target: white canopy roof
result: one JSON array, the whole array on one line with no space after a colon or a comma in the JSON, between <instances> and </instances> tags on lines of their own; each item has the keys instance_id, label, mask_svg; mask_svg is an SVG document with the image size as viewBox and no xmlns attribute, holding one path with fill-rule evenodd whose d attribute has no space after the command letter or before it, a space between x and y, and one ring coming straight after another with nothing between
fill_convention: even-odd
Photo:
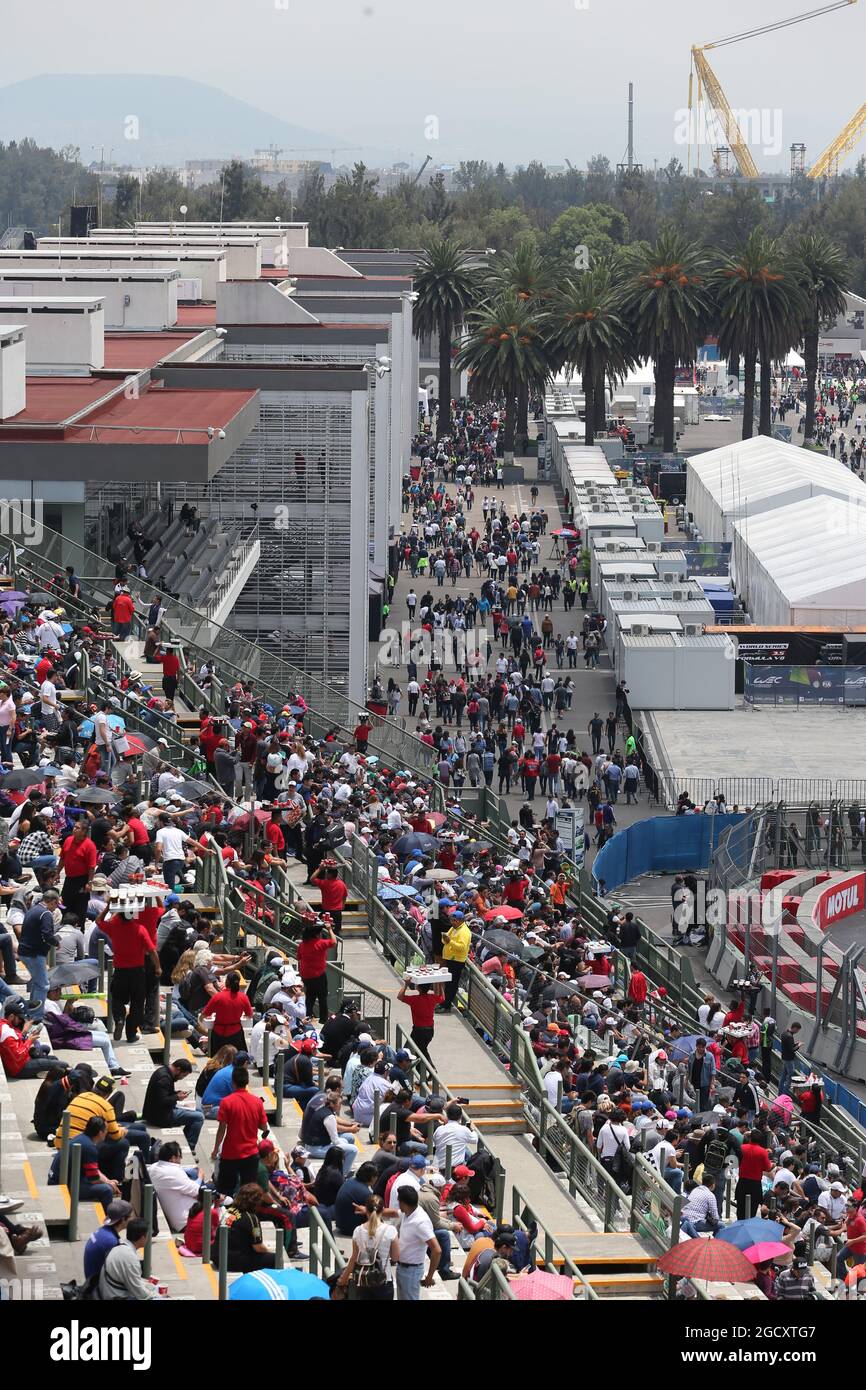
<instances>
[{"instance_id":1,"label":"white canopy roof","mask_svg":"<svg viewBox=\"0 0 866 1390\"><path fill-rule=\"evenodd\" d=\"M804 499L821 495L849 498L866 507L866 486L844 464L828 457L779 440L758 436L746 441L738 441L687 460L687 506L704 540L722 541L731 539L733 522L741 517L752 517Z\"/></svg>"},{"instance_id":2,"label":"white canopy roof","mask_svg":"<svg viewBox=\"0 0 866 1390\"><path fill-rule=\"evenodd\" d=\"M866 624L866 510L848 501L828 496L817 496L782 507L771 513L734 523L733 573L737 589L745 601L756 624L775 623L799 625L856 626Z\"/></svg>"}]
</instances>

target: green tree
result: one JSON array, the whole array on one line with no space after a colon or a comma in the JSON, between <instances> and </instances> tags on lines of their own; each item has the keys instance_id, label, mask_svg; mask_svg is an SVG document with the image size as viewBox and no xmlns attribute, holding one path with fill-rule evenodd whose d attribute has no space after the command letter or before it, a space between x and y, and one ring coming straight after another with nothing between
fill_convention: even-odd
<instances>
[{"instance_id":1,"label":"green tree","mask_svg":"<svg viewBox=\"0 0 866 1390\"><path fill-rule=\"evenodd\" d=\"M555 293L546 315L547 351L554 371L567 365L581 375L585 404L585 443L591 446L594 442L600 406L604 408L604 383L606 378L624 374L632 362L626 324L620 312L622 292L616 283L612 262L605 262L564 282Z\"/></svg>"},{"instance_id":2,"label":"green tree","mask_svg":"<svg viewBox=\"0 0 866 1390\"><path fill-rule=\"evenodd\" d=\"M577 248L586 246L591 264L597 259L610 254L628 241L629 232L628 221L623 213L606 204L591 204L584 207L569 208L555 219L545 240L544 247L547 256L569 272L574 269Z\"/></svg>"},{"instance_id":3,"label":"green tree","mask_svg":"<svg viewBox=\"0 0 866 1390\"><path fill-rule=\"evenodd\" d=\"M414 331L416 336L439 334L439 370L437 439L451 432L451 381L452 339L463 323L467 310L474 304L479 288L478 273L465 247L455 239L436 237L429 242L419 262L414 281L414 290L418 296L414 311Z\"/></svg>"},{"instance_id":4,"label":"green tree","mask_svg":"<svg viewBox=\"0 0 866 1390\"><path fill-rule=\"evenodd\" d=\"M655 432L662 437L664 451L672 452L675 446L674 389L676 368L694 363L698 347L710 319L711 299L707 283L710 266L706 251L673 228L662 231L654 245L638 245L626 252L623 308L632 329L636 349L642 356L654 359L656 372L656 399Z\"/></svg>"},{"instance_id":5,"label":"green tree","mask_svg":"<svg viewBox=\"0 0 866 1390\"><path fill-rule=\"evenodd\" d=\"M850 270L846 258L837 246L822 232L804 232L793 238L789 244L794 270L806 299L806 313L803 325L804 354L806 377L806 410L804 428L804 443L812 442L815 432L815 409L819 335L831 328L846 307L845 289L849 281Z\"/></svg>"},{"instance_id":6,"label":"green tree","mask_svg":"<svg viewBox=\"0 0 866 1390\"><path fill-rule=\"evenodd\" d=\"M131 225L135 220L137 213L140 186L138 179L133 176L125 175L119 178L115 192L114 205L114 225L119 228Z\"/></svg>"},{"instance_id":7,"label":"green tree","mask_svg":"<svg viewBox=\"0 0 866 1390\"><path fill-rule=\"evenodd\" d=\"M753 435L756 363L761 365L760 434L771 434L771 385L773 364L789 351L800 339L807 312L807 301L798 281L796 269L778 241L756 228L736 252L723 258L714 276L719 318L719 348L723 355L742 356L744 364L743 440Z\"/></svg>"},{"instance_id":8,"label":"green tree","mask_svg":"<svg viewBox=\"0 0 866 1390\"><path fill-rule=\"evenodd\" d=\"M504 292L511 291L521 300L530 304L537 310L542 309L551 292L552 285L551 268L542 256L533 237L524 237L517 245L514 251L495 256L485 278L485 288L489 298L495 299ZM528 428L529 382L523 378L518 391L516 427L516 437L519 442L520 452L525 452Z\"/></svg>"},{"instance_id":9,"label":"green tree","mask_svg":"<svg viewBox=\"0 0 866 1390\"><path fill-rule=\"evenodd\" d=\"M468 337L457 357L457 367L470 370L473 396L482 399L504 396L506 413L503 448L507 455L514 452L516 433L516 402L520 391L542 390L549 377L550 370L539 313L530 301L521 297L512 289L507 289L468 315Z\"/></svg>"}]
</instances>

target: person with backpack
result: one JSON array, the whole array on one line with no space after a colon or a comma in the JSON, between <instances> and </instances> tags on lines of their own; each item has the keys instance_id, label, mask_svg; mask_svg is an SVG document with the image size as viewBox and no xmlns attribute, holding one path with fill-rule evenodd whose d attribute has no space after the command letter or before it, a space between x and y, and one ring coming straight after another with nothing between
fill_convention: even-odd
<instances>
[{"instance_id":1,"label":"person with backpack","mask_svg":"<svg viewBox=\"0 0 866 1390\"><path fill-rule=\"evenodd\" d=\"M85 1280L85 1287L92 1291L89 1295L85 1292L84 1297L96 1297L95 1291L102 1269L109 1254L118 1245L130 1219L133 1215L133 1206L119 1197L108 1203L102 1225L92 1232L86 1242L83 1255L83 1269Z\"/></svg>"},{"instance_id":2,"label":"person with backpack","mask_svg":"<svg viewBox=\"0 0 866 1390\"><path fill-rule=\"evenodd\" d=\"M691 1238L696 1238L701 1232L708 1232L715 1235L722 1225L715 1193L716 1183L716 1175L706 1172L706 1163L702 1183L694 1185L689 1193L681 1211L680 1228L683 1233Z\"/></svg>"},{"instance_id":3,"label":"person with backpack","mask_svg":"<svg viewBox=\"0 0 866 1390\"><path fill-rule=\"evenodd\" d=\"M602 1126L597 1137L597 1152L602 1165L617 1181L621 1187L625 1190L633 1164L628 1131L624 1125L625 1115L621 1108L615 1108L608 1119Z\"/></svg>"}]
</instances>

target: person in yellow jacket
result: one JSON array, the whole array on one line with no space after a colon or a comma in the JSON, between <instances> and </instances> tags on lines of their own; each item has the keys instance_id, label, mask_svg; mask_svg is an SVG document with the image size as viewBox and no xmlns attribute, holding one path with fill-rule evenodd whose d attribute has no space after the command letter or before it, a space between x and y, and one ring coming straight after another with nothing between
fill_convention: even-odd
<instances>
[{"instance_id":1,"label":"person in yellow jacket","mask_svg":"<svg viewBox=\"0 0 866 1390\"><path fill-rule=\"evenodd\" d=\"M447 964L452 979L444 985L445 1002L441 1010L444 1014L450 1012L457 994L460 980L471 946L471 933L465 921L461 919L453 918L451 927L443 936L442 960Z\"/></svg>"},{"instance_id":2,"label":"person in yellow jacket","mask_svg":"<svg viewBox=\"0 0 866 1390\"><path fill-rule=\"evenodd\" d=\"M104 1119L107 1127L105 1133L98 1145L100 1170L111 1180L122 1182L124 1177L125 1164L131 1141L140 1147L143 1141L148 1142L147 1127L137 1124L133 1131L119 1125L115 1110L109 1098L115 1087L113 1080L107 1076L97 1079L93 1089L81 1092L70 1101L65 1110L70 1119L70 1139L84 1132L88 1122L94 1115ZM57 1149L62 1148L62 1131L59 1127L54 1141Z\"/></svg>"}]
</instances>

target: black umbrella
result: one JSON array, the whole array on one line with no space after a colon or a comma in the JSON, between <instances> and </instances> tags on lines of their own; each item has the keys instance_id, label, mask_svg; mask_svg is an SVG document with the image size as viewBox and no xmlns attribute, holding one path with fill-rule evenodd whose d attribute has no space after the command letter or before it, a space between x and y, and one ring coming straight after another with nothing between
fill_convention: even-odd
<instances>
[{"instance_id":1,"label":"black umbrella","mask_svg":"<svg viewBox=\"0 0 866 1390\"><path fill-rule=\"evenodd\" d=\"M62 770L50 765L45 767L20 769L15 769L4 776L0 784L4 790L22 790L40 783L44 781L46 776L59 776Z\"/></svg>"},{"instance_id":2,"label":"black umbrella","mask_svg":"<svg viewBox=\"0 0 866 1390\"><path fill-rule=\"evenodd\" d=\"M90 787L76 793L76 799L80 805L93 805L117 803L119 798L116 792L94 787Z\"/></svg>"},{"instance_id":3,"label":"black umbrella","mask_svg":"<svg viewBox=\"0 0 866 1390\"><path fill-rule=\"evenodd\" d=\"M525 958L528 949L516 934L501 928L495 928L484 932L479 942L479 946L491 947L495 950L500 950Z\"/></svg>"},{"instance_id":4,"label":"black umbrella","mask_svg":"<svg viewBox=\"0 0 866 1390\"><path fill-rule=\"evenodd\" d=\"M439 840L434 836L421 832L413 832L402 835L393 845L393 852L399 856L407 857L417 851L426 854L435 851L439 846Z\"/></svg>"},{"instance_id":5,"label":"black umbrella","mask_svg":"<svg viewBox=\"0 0 866 1390\"><path fill-rule=\"evenodd\" d=\"M174 790L177 794L186 799L191 800L196 800L215 791L214 787L204 782L193 779L179 784Z\"/></svg>"}]
</instances>

